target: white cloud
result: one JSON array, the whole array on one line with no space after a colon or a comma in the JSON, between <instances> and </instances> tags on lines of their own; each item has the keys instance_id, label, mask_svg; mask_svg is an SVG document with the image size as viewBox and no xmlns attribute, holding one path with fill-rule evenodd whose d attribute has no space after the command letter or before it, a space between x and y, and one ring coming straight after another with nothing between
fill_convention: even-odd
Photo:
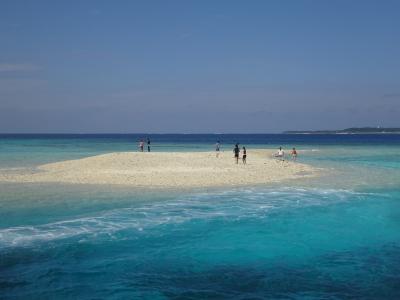
<instances>
[{"instance_id":1,"label":"white cloud","mask_svg":"<svg viewBox=\"0 0 400 300\"><path fill-rule=\"evenodd\" d=\"M26 71L33 71L38 70L41 68L38 66L33 64L25 63L18 64L4 63L0 63L0 72L7 72Z\"/></svg>"}]
</instances>

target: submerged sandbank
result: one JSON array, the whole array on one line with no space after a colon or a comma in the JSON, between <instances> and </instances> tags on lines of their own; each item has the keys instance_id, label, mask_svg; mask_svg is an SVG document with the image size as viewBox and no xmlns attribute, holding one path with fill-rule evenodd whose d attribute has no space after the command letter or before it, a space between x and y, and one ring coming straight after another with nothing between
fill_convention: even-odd
<instances>
[{"instance_id":1,"label":"submerged sandbank","mask_svg":"<svg viewBox=\"0 0 400 300\"><path fill-rule=\"evenodd\" d=\"M176 188L201 187L236 186L252 185L275 182L299 178L317 176L317 170L311 166L297 162L287 161L282 162L272 158L272 150L248 150L248 157L246 166L239 159L239 164L235 164L232 152L221 152L217 159L215 152L165 152L151 153L131 152L111 153L80 159L57 162L38 166L34 172L30 170L14 172L6 172L0 171L0 182L43 183L48 182L78 184L110 184L127 185L137 187L172 187Z\"/></svg>"}]
</instances>

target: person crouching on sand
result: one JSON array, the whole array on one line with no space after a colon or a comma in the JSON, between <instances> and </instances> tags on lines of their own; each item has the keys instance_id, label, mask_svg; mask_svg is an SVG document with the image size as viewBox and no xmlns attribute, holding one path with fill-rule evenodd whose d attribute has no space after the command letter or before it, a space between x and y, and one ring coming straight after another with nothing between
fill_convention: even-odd
<instances>
[{"instance_id":1,"label":"person crouching on sand","mask_svg":"<svg viewBox=\"0 0 400 300\"><path fill-rule=\"evenodd\" d=\"M284 161L284 156L285 154L283 150L282 151L282 147L279 147L279 148L278 152L274 155L275 157L280 158L281 161Z\"/></svg>"},{"instance_id":2,"label":"person crouching on sand","mask_svg":"<svg viewBox=\"0 0 400 300\"><path fill-rule=\"evenodd\" d=\"M243 164L244 164L248 163L246 162L247 154L246 149L243 145L242 152L243 152L242 155L242 160Z\"/></svg>"},{"instance_id":3,"label":"person crouching on sand","mask_svg":"<svg viewBox=\"0 0 400 300\"><path fill-rule=\"evenodd\" d=\"M293 147L291 152L292 160L295 161L296 161L297 157L297 152L295 148Z\"/></svg>"},{"instance_id":4,"label":"person crouching on sand","mask_svg":"<svg viewBox=\"0 0 400 300\"><path fill-rule=\"evenodd\" d=\"M240 151L238 142L235 146L234 150L233 148L234 155L235 161L236 159L236 164L238 164L239 155Z\"/></svg>"}]
</instances>

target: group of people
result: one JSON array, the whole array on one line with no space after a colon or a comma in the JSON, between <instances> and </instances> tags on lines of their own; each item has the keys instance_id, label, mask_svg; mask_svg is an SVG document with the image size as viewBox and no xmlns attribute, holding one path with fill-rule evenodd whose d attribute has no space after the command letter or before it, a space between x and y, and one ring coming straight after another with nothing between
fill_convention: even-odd
<instances>
[{"instance_id":1,"label":"group of people","mask_svg":"<svg viewBox=\"0 0 400 300\"><path fill-rule=\"evenodd\" d=\"M240 153L239 143L236 143L234 148L233 151L236 164L238 164ZM245 164L247 163L246 158L247 160L247 151L244 145L242 148L242 160L243 164ZM220 141L217 141L216 146L215 144L216 155L217 159L219 157L220 149L221 146Z\"/></svg>"},{"instance_id":2,"label":"group of people","mask_svg":"<svg viewBox=\"0 0 400 300\"><path fill-rule=\"evenodd\" d=\"M140 152L144 152L144 145L145 143L143 139L142 138L139 142L139 150ZM149 138L147 138L147 151L150 152L151 150L151 142Z\"/></svg>"},{"instance_id":3,"label":"group of people","mask_svg":"<svg viewBox=\"0 0 400 300\"><path fill-rule=\"evenodd\" d=\"M272 155L282 161L284 161L285 156L285 153L281 146L280 148L279 146L279 150L275 153ZM236 164L238 164L240 153L239 143L236 143L234 148L233 151ZM246 158L247 160L247 151L245 146L243 146L242 149L242 163L245 164L247 163ZM219 140L215 145L216 157L218 158L220 154L221 146L221 144ZM297 157L297 150L293 147L290 153L293 161L296 161ZM144 152L145 141L142 138L139 142L139 150L140 152ZM146 141L147 147L147 152L151 152L151 142L149 138L148 137Z\"/></svg>"},{"instance_id":4,"label":"group of people","mask_svg":"<svg viewBox=\"0 0 400 300\"><path fill-rule=\"evenodd\" d=\"M239 144L237 142L233 150L234 156L236 163L237 164L238 164L240 152ZM243 145L242 150L242 160L243 164L246 164L247 154L246 148Z\"/></svg>"},{"instance_id":5,"label":"group of people","mask_svg":"<svg viewBox=\"0 0 400 300\"><path fill-rule=\"evenodd\" d=\"M240 153L239 143L236 143L234 148L233 151L236 164L238 164ZM280 159L282 161L284 161L285 157L285 153L281 146L279 149L273 156ZM247 160L247 151L245 146L243 146L242 149L242 160L243 164L247 163L246 158ZM291 157L293 161L296 161L297 157L297 152L296 148L293 147L290 153ZM221 147L220 141L217 141L216 145L215 143L216 157L218 158L220 153Z\"/></svg>"},{"instance_id":6,"label":"group of people","mask_svg":"<svg viewBox=\"0 0 400 300\"><path fill-rule=\"evenodd\" d=\"M279 147L279 148L278 152L274 154L274 157L278 158L283 161L284 161L285 155L285 153L283 149L281 148L283 147ZM291 155L292 160L295 161L296 161L297 157L297 152L296 148L293 147L290 153Z\"/></svg>"}]
</instances>

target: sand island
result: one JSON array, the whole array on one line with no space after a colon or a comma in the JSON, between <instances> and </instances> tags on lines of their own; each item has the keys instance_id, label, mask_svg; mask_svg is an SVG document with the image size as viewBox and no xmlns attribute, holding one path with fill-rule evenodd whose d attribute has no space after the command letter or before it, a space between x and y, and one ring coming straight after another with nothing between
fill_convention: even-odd
<instances>
[{"instance_id":1,"label":"sand island","mask_svg":"<svg viewBox=\"0 0 400 300\"><path fill-rule=\"evenodd\" d=\"M57 162L41 165L33 170L13 172L5 172L0 170L0 181L7 182L42 183L50 182L55 183L84 184L110 184L127 185L137 187L170 187L175 188L235 186L253 185L316 176L317 170L309 165L288 161L278 161L272 157L273 150L250 150L248 154L247 165L234 163L233 155L230 151L222 152L217 159L214 152L153 152L149 153L131 152L123 152L104 154L80 159Z\"/></svg>"}]
</instances>

